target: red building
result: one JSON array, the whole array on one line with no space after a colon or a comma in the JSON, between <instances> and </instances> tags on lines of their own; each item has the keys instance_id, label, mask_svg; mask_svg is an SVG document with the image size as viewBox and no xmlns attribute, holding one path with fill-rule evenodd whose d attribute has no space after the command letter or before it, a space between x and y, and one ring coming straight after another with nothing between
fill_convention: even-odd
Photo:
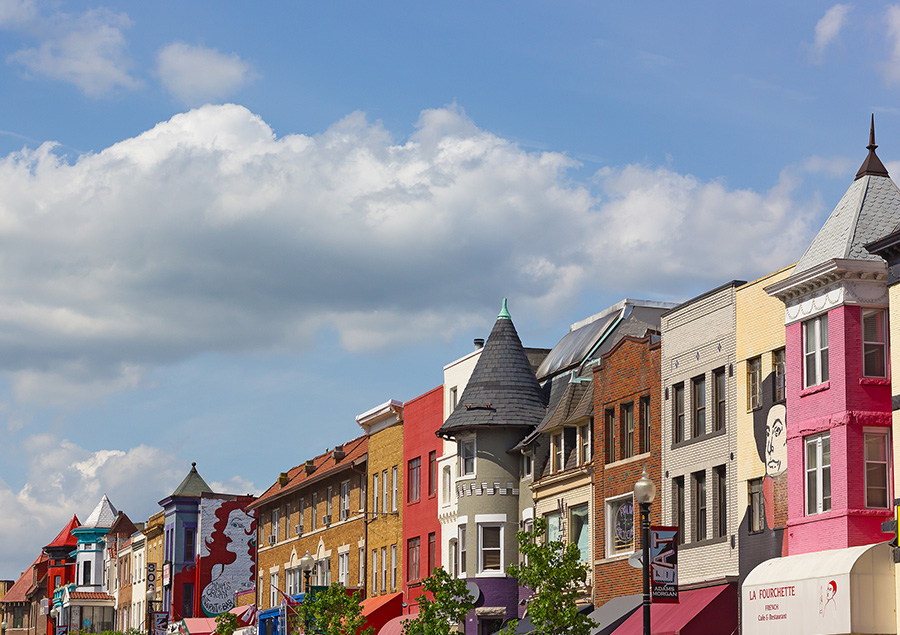
<instances>
[{"instance_id":1,"label":"red building","mask_svg":"<svg viewBox=\"0 0 900 635\"><path fill-rule=\"evenodd\" d=\"M51 605L55 605L57 609L61 608L61 598L55 599L55 592L65 586L76 581L76 560L71 554L75 552L77 544L77 539L72 533L73 529L77 528L82 524L74 514L69 522L50 543L42 549L48 559L47 584L47 595L50 600ZM55 631L51 621L46 629L49 635Z\"/></svg>"},{"instance_id":2,"label":"red building","mask_svg":"<svg viewBox=\"0 0 900 635\"><path fill-rule=\"evenodd\" d=\"M407 486L404 499L403 518L403 543L405 550L403 579L405 596L411 612L417 612L416 599L420 592L421 580L430 575L434 568L440 566L440 527L438 503L438 477L437 460L442 451L442 440L435 434L443 422L443 387L440 386L404 404L404 456Z\"/></svg>"}]
</instances>

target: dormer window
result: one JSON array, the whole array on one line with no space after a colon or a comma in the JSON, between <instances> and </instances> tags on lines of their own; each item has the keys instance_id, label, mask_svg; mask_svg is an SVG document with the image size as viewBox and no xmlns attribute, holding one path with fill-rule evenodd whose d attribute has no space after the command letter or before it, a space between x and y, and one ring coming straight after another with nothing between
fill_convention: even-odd
<instances>
[{"instance_id":1,"label":"dormer window","mask_svg":"<svg viewBox=\"0 0 900 635\"><path fill-rule=\"evenodd\" d=\"M553 472L561 472L564 466L563 459L563 436L560 432L552 436L553 466Z\"/></svg>"},{"instance_id":2,"label":"dormer window","mask_svg":"<svg viewBox=\"0 0 900 635\"><path fill-rule=\"evenodd\" d=\"M474 475L475 471L474 467L475 463L475 439L459 440L458 446L460 473L461 476Z\"/></svg>"}]
</instances>

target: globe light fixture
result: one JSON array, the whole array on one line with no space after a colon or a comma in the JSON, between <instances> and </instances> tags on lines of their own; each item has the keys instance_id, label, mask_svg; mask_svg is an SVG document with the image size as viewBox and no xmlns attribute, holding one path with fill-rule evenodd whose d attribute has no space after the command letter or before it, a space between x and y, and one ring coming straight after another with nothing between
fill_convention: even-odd
<instances>
[{"instance_id":1,"label":"globe light fixture","mask_svg":"<svg viewBox=\"0 0 900 635\"><path fill-rule=\"evenodd\" d=\"M640 508L641 541L642 555L643 601L643 629L644 635L651 635L650 618L650 606L651 602L650 587L650 555L649 551L650 531L649 512L656 493L656 486L649 477L645 467L640 478L634 485L634 497Z\"/></svg>"}]
</instances>

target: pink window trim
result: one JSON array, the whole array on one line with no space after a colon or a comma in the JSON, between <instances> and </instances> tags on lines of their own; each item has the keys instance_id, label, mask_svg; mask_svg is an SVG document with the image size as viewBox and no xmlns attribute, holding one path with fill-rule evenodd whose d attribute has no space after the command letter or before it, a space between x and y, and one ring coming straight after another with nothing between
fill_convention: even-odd
<instances>
[{"instance_id":1,"label":"pink window trim","mask_svg":"<svg viewBox=\"0 0 900 635\"><path fill-rule=\"evenodd\" d=\"M826 382L812 386L811 386L800 391L799 396L803 397L823 391L829 389L830 385L830 381L826 381Z\"/></svg>"}]
</instances>

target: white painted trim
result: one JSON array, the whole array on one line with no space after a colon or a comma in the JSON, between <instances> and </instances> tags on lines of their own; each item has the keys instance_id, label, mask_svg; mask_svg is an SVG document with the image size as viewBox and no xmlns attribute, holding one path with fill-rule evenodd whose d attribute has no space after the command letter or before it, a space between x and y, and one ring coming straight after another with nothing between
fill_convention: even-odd
<instances>
[{"instance_id":1,"label":"white painted trim","mask_svg":"<svg viewBox=\"0 0 900 635\"><path fill-rule=\"evenodd\" d=\"M507 514L477 514L474 516L476 524L485 523L503 523L507 522Z\"/></svg>"}]
</instances>

